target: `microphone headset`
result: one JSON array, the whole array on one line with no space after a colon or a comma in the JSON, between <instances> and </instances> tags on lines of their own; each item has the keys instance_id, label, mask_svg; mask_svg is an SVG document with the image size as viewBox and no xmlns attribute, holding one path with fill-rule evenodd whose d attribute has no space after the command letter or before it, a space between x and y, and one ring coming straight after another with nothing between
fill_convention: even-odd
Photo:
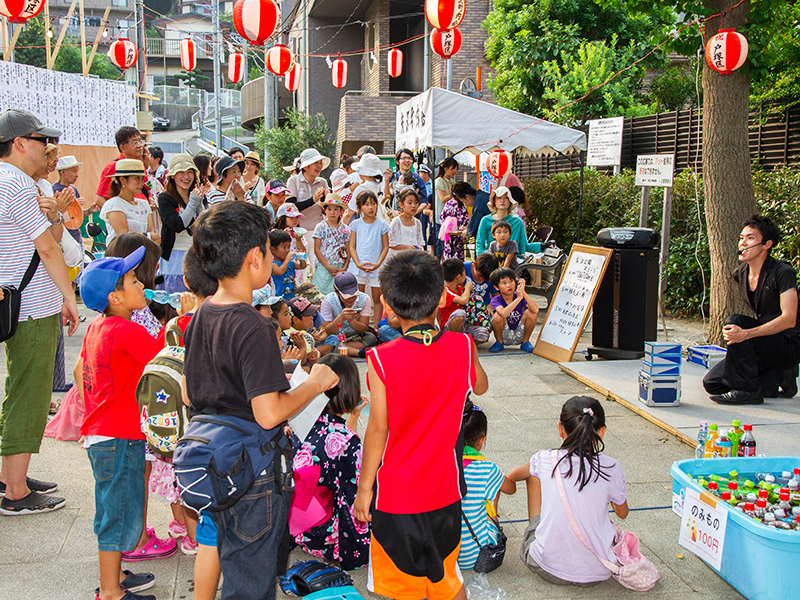
<instances>
[{"instance_id":1,"label":"microphone headset","mask_svg":"<svg viewBox=\"0 0 800 600\"><path fill-rule=\"evenodd\" d=\"M760 245L764 245L766 243L764 241L748 246L740 250L738 250L737 254L741 256L746 250L756 247Z\"/></svg>"}]
</instances>

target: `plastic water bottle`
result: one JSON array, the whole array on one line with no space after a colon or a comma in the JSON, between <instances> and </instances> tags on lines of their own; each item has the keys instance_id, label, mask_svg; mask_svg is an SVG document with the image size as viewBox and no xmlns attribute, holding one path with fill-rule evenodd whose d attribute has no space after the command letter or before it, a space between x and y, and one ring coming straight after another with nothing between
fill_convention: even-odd
<instances>
[{"instance_id":1,"label":"plastic water bottle","mask_svg":"<svg viewBox=\"0 0 800 600\"><path fill-rule=\"evenodd\" d=\"M695 455L696 459L701 459L705 457L705 445L708 434L708 424L706 420L701 420L697 440L698 443L695 450Z\"/></svg>"},{"instance_id":2,"label":"plastic water bottle","mask_svg":"<svg viewBox=\"0 0 800 600\"><path fill-rule=\"evenodd\" d=\"M767 503L766 499L759 498L756 503L755 516L759 519L763 519L767 512L766 507Z\"/></svg>"},{"instance_id":3,"label":"plastic water bottle","mask_svg":"<svg viewBox=\"0 0 800 600\"><path fill-rule=\"evenodd\" d=\"M144 294L146 299L161 304L169 304L176 309L180 309L181 305L180 293L170 293L164 290L155 290L145 289Z\"/></svg>"},{"instance_id":4,"label":"plastic water bottle","mask_svg":"<svg viewBox=\"0 0 800 600\"><path fill-rule=\"evenodd\" d=\"M744 424L743 427L744 433L739 441L738 457L756 457L756 441L752 432L752 424Z\"/></svg>"},{"instance_id":5,"label":"plastic water bottle","mask_svg":"<svg viewBox=\"0 0 800 600\"><path fill-rule=\"evenodd\" d=\"M718 426L715 424L711 424L709 427L709 432L705 441L704 458L715 458L714 453L714 442L718 436Z\"/></svg>"}]
</instances>

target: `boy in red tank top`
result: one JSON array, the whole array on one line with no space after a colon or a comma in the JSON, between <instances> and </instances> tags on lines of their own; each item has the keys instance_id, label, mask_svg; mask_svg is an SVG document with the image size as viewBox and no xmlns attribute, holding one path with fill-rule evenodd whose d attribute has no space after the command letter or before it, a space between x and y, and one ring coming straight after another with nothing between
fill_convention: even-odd
<instances>
[{"instance_id":1,"label":"boy in red tank top","mask_svg":"<svg viewBox=\"0 0 800 600\"><path fill-rule=\"evenodd\" d=\"M470 393L481 395L488 389L488 380L478 360L474 341L466 334L434 329L436 311L443 299L444 283L442 268L434 257L421 251L407 250L388 258L380 273L383 306L388 315L397 316L405 335L367 352L368 382L371 393L371 410L364 442L364 453L354 510L357 519L372 522L368 590L395 599L427 598L431 600L467 599L457 561L460 545L461 499L465 492L461 459L463 448L461 425L465 402ZM408 377L407 364L417 364L413 378Z\"/></svg>"}]
</instances>

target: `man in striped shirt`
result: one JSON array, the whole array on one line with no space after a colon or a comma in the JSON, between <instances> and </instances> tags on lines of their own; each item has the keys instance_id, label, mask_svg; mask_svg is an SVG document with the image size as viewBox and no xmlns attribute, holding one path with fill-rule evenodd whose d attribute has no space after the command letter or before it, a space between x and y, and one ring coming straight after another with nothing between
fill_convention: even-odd
<instances>
[{"instance_id":1,"label":"man in striped shirt","mask_svg":"<svg viewBox=\"0 0 800 600\"><path fill-rule=\"evenodd\" d=\"M19 286L36 251L41 261L28 285L22 293L18 328L14 336L4 342L7 362L7 376L0 417L0 454L3 458L0 473L0 513L7 515L33 514L64 507L65 499L43 495L57 490L56 484L39 481L26 477L32 453L38 453L49 409L54 361L61 320L69 326L68 332L71 337L79 322L76 302L62 254L54 235L60 239L62 219L52 199L42 199L41 208L32 175L48 165L45 153L49 139L57 138L61 132L44 126L33 114L12 108L0 114L0 257L0 284Z\"/></svg>"}]
</instances>

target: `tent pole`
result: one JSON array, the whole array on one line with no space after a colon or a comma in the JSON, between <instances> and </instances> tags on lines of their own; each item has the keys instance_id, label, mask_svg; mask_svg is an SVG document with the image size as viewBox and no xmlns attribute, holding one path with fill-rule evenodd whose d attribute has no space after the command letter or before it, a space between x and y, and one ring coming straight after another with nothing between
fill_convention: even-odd
<instances>
[{"instance_id":1,"label":"tent pole","mask_svg":"<svg viewBox=\"0 0 800 600\"><path fill-rule=\"evenodd\" d=\"M584 162L583 151L580 151L580 181L579 190L578 213L577 234L576 239L576 243L580 243L581 235L582 204L583 199L584 179Z\"/></svg>"}]
</instances>

